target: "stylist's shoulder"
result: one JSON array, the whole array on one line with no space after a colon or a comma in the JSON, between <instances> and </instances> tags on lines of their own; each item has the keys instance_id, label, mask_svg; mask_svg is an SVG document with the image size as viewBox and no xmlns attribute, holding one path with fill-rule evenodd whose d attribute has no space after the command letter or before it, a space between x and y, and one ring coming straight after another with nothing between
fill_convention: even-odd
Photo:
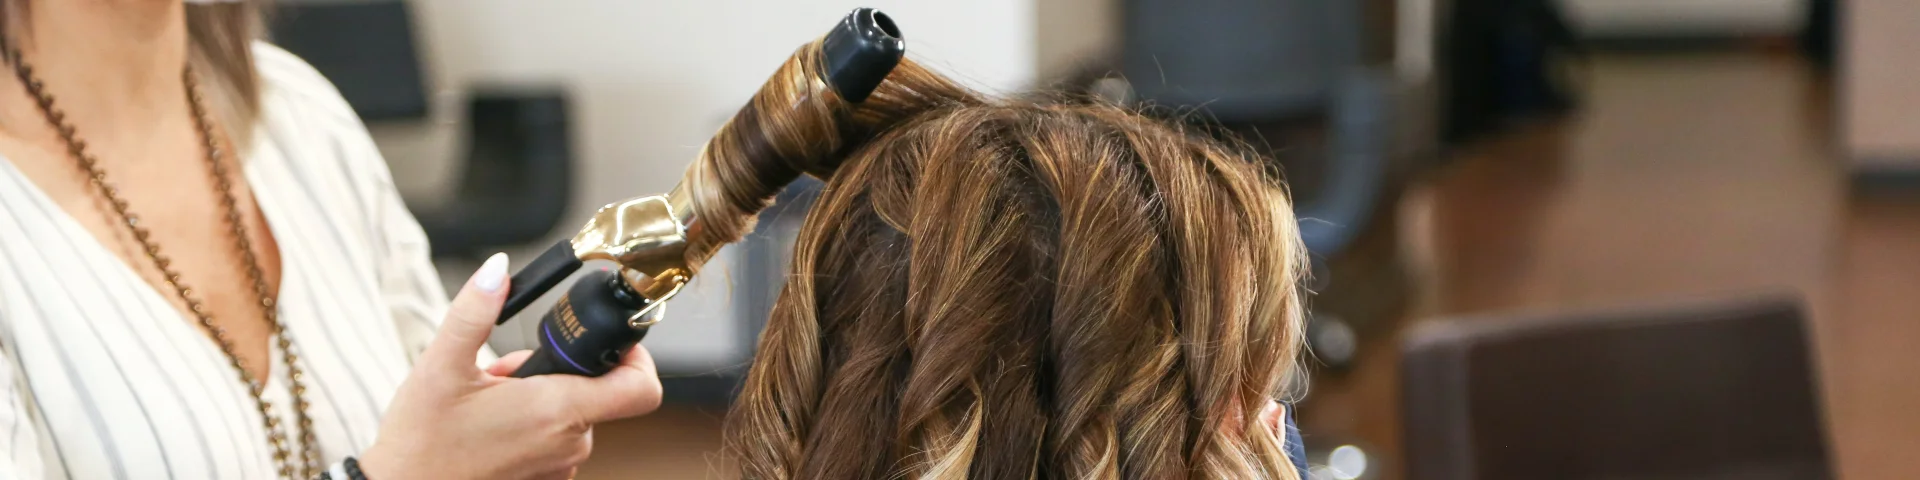
<instances>
[{"instance_id":1,"label":"stylist's shoulder","mask_svg":"<svg viewBox=\"0 0 1920 480\"><path fill-rule=\"evenodd\" d=\"M263 114L295 115L301 119L351 123L357 130L365 131L358 116L333 83L306 61L279 47L265 42L255 41L250 49L259 80L261 109Z\"/></svg>"}]
</instances>

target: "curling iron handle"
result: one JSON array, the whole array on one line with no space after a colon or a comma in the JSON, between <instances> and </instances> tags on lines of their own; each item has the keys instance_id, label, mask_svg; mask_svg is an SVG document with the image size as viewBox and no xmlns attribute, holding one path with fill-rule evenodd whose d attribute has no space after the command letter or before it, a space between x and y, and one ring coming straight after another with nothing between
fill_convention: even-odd
<instances>
[{"instance_id":1,"label":"curling iron handle","mask_svg":"<svg viewBox=\"0 0 1920 480\"><path fill-rule=\"evenodd\" d=\"M544 316L538 327L537 339L538 345L531 357L511 375L517 378L556 373L590 376L600 376L618 366L626 353L646 335L646 327L634 328L628 322L645 304L636 296L624 290L618 274L607 270L595 270L584 274Z\"/></svg>"},{"instance_id":2,"label":"curling iron handle","mask_svg":"<svg viewBox=\"0 0 1920 480\"><path fill-rule=\"evenodd\" d=\"M519 271L512 276L507 297L495 324L503 323L530 305L543 294L556 286L581 267L583 262L577 258L570 242L563 240L548 249Z\"/></svg>"}]
</instances>

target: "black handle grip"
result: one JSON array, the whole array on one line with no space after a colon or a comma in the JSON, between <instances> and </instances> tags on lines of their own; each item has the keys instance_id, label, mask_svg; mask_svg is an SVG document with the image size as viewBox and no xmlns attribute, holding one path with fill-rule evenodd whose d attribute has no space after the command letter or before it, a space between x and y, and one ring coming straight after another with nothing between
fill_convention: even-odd
<instances>
[{"instance_id":1,"label":"black handle grip","mask_svg":"<svg viewBox=\"0 0 1920 480\"><path fill-rule=\"evenodd\" d=\"M534 351L532 355L517 369L510 376L514 378L525 378L538 375L565 374L593 376L597 375L586 373L580 369L569 365L553 353L552 349L543 347Z\"/></svg>"},{"instance_id":2,"label":"black handle grip","mask_svg":"<svg viewBox=\"0 0 1920 480\"><path fill-rule=\"evenodd\" d=\"M571 244L564 239L545 251L526 266L512 276L509 291L500 315L495 324L503 323L528 306L545 293L563 281L584 264L575 255Z\"/></svg>"},{"instance_id":3,"label":"black handle grip","mask_svg":"<svg viewBox=\"0 0 1920 480\"><path fill-rule=\"evenodd\" d=\"M557 373L588 376L599 376L613 369L627 352L645 336L646 328L634 329L627 324L628 319L642 308L644 300L624 289L617 273L605 270L585 273L547 313L540 322L538 345L530 358L511 375L516 378Z\"/></svg>"}]
</instances>

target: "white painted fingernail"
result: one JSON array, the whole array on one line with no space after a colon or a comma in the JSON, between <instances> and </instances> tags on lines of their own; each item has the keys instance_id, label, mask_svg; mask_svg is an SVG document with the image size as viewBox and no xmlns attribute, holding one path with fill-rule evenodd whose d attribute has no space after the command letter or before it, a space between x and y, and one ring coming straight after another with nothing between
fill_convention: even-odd
<instances>
[{"instance_id":1,"label":"white painted fingernail","mask_svg":"<svg viewBox=\"0 0 1920 480\"><path fill-rule=\"evenodd\" d=\"M486 293L495 293L501 288L507 278L508 256L503 252L492 255L473 275L471 282L475 287Z\"/></svg>"}]
</instances>

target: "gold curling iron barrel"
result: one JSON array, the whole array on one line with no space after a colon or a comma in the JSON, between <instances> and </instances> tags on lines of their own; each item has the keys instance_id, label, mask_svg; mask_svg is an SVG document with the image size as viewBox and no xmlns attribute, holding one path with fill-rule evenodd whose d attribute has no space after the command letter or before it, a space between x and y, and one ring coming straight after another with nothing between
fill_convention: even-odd
<instances>
[{"instance_id":1,"label":"gold curling iron barrel","mask_svg":"<svg viewBox=\"0 0 1920 480\"><path fill-rule=\"evenodd\" d=\"M558 373L595 376L609 372L664 314L664 304L682 289L710 252L689 252L689 245L701 242L702 222L695 216L693 183L702 177L690 174L668 194L633 198L602 207L572 239L556 244L514 275L499 322L507 320L581 268L585 261L604 260L618 264L617 270L604 269L585 273L541 319L537 349L513 377ZM818 78L802 79L802 85L781 84L785 80L776 74L749 105L729 122L701 154L708 155L720 139L741 135L766 135L754 130L774 121L850 122L852 108L873 93L901 61L905 43L889 18L877 11L865 8L854 10L821 39L801 48L794 59L819 61L806 70ZM755 108L778 88L799 89L788 108ZM820 111L819 106L833 113L832 119L766 118L801 111ZM821 132L845 133L852 125L825 125ZM777 153L767 148L748 148L746 154L772 155Z\"/></svg>"}]
</instances>

